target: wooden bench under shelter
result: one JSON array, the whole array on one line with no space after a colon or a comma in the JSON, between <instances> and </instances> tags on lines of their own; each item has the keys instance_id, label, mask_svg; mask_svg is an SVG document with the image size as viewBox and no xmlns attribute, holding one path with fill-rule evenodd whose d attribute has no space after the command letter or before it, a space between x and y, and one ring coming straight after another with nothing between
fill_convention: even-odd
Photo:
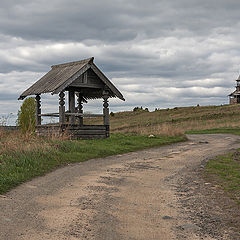
<instances>
[{"instance_id":1,"label":"wooden bench under shelter","mask_svg":"<svg viewBox=\"0 0 240 240\"><path fill-rule=\"evenodd\" d=\"M108 99L111 98L117 97L122 100L125 101L124 97L120 92L113 84L99 69L93 62L94 58L93 57L88 59L51 66L51 70L35 83L20 95L19 100L21 100L30 95L35 95L36 103L36 133L41 136L50 136L48 135L60 136L66 133L73 139L85 139L104 138L109 137L109 106ZM49 113L41 114L41 94L45 93L59 94L59 113ZM92 99L98 99L103 98L103 114L83 114L83 103L87 103L87 100ZM83 120L84 117L98 117L103 116L103 125L84 125ZM59 117L59 123L55 124L41 124L41 118L45 116L52 117ZM68 111L65 110L65 92L68 91ZM75 105L75 98L77 95L77 108Z\"/></svg>"}]
</instances>

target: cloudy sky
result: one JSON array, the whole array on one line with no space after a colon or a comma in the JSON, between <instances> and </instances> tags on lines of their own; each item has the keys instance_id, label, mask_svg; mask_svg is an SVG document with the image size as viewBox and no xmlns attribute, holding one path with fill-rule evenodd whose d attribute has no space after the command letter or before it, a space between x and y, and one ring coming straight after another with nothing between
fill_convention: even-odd
<instances>
[{"instance_id":1,"label":"cloudy sky","mask_svg":"<svg viewBox=\"0 0 240 240\"><path fill-rule=\"evenodd\" d=\"M70 61L74 61L94 56L96 64L112 81L124 95L126 102L115 99L110 102L112 111L132 110L134 106L142 106L150 109L180 106L223 104L228 102L227 95L234 90L235 80L238 76L240 68L240 1L235 0L101 0L10 0L1 0L0 9L0 116L5 116L11 113L15 115L21 103L17 99L20 94L49 70L51 65ZM47 94L42 102L45 111L54 111L57 107L57 99ZM86 106L86 111L101 111L101 102L90 102Z\"/></svg>"}]
</instances>

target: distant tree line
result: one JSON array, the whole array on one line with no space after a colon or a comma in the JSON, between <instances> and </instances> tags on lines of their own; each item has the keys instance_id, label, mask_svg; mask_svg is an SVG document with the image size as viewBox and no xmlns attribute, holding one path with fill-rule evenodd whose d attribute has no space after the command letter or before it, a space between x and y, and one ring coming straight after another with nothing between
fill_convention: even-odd
<instances>
[{"instance_id":1,"label":"distant tree line","mask_svg":"<svg viewBox=\"0 0 240 240\"><path fill-rule=\"evenodd\" d=\"M135 107L133 108L133 112L137 112L144 111L149 112L149 109L147 108L144 109L141 105L141 107Z\"/></svg>"}]
</instances>

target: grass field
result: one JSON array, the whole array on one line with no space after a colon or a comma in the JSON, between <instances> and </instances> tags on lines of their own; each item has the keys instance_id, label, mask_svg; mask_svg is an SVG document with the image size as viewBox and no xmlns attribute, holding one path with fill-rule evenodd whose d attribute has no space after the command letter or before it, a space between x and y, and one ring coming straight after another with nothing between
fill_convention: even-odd
<instances>
[{"instance_id":1,"label":"grass field","mask_svg":"<svg viewBox=\"0 0 240 240\"><path fill-rule=\"evenodd\" d=\"M222 127L220 128L205 129L201 130L193 130L187 131L184 133L189 134L227 134L240 135L240 128L236 127Z\"/></svg>"},{"instance_id":2,"label":"grass field","mask_svg":"<svg viewBox=\"0 0 240 240\"><path fill-rule=\"evenodd\" d=\"M0 194L8 190L22 182L50 171L55 168L69 163L85 161L91 158L96 158L157 146L186 140L184 133L223 133L240 134L240 105L225 105L223 106L185 107L170 109L163 109L151 112L141 110L115 113L110 119L111 125L111 138L102 140L76 141L49 139L40 138L32 135L24 135L18 132L8 133L0 130ZM239 174L240 158L238 152L231 155L223 156L224 162L220 157L209 162L206 169L207 173L214 175L224 189L231 192L231 196L238 198L240 190ZM93 119L87 119L85 123L98 124L102 124L102 119L97 118ZM154 134L155 138L149 138L148 134ZM226 157L229 161L226 163ZM225 171L224 176L222 169ZM230 171L234 169L234 173Z\"/></svg>"},{"instance_id":3,"label":"grass field","mask_svg":"<svg viewBox=\"0 0 240 240\"><path fill-rule=\"evenodd\" d=\"M141 111L132 111L115 113L113 117L111 117L111 131L116 133L117 132L126 133L149 134L157 134L176 135L185 133L187 131L223 128L240 128L240 105L224 105L222 106L214 106L182 107L170 109L161 109L153 112ZM101 123L102 120L99 118L95 118L97 119L88 120L89 123Z\"/></svg>"},{"instance_id":4,"label":"grass field","mask_svg":"<svg viewBox=\"0 0 240 240\"><path fill-rule=\"evenodd\" d=\"M185 136L158 136L151 138L146 136L119 134L113 134L110 138L101 140L82 140L78 141L47 139L31 136L25 136L18 132L13 132L9 133L5 132L1 132L0 140L0 195L15 186L36 176L42 175L60 166L63 166L70 163L81 162L93 158L97 158L134 151L141 149L179 142L186 140Z\"/></svg>"},{"instance_id":5,"label":"grass field","mask_svg":"<svg viewBox=\"0 0 240 240\"><path fill-rule=\"evenodd\" d=\"M206 177L212 182L216 183L222 187L230 196L233 199L240 205L240 149L235 152L219 156L216 158L209 161L208 162L205 169Z\"/></svg>"}]
</instances>

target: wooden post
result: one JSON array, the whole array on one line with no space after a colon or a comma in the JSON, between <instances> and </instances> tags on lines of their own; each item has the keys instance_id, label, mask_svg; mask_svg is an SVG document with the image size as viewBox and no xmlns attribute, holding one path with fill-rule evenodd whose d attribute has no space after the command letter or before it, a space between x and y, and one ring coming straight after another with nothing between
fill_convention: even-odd
<instances>
[{"instance_id":1,"label":"wooden post","mask_svg":"<svg viewBox=\"0 0 240 240\"><path fill-rule=\"evenodd\" d=\"M40 94L37 94L35 98L36 100L36 126L41 125L41 115L40 117L41 111L41 101L40 101L41 99Z\"/></svg>"},{"instance_id":2,"label":"wooden post","mask_svg":"<svg viewBox=\"0 0 240 240\"><path fill-rule=\"evenodd\" d=\"M103 107L103 118L104 124L106 128L106 137L109 137L110 136L109 119L109 110L108 106L109 108L108 99L109 97L107 92L105 91L104 90L103 99L103 103L104 101L103 105L104 109Z\"/></svg>"},{"instance_id":3,"label":"wooden post","mask_svg":"<svg viewBox=\"0 0 240 240\"><path fill-rule=\"evenodd\" d=\"M65 100L64 96L65 98L65 94L64 92L60 92L59 97L59 122L61 125L64 124L65 120L65 101L63 100Z\"/></svg>"},{"instance_id":4,"label":"wooden post","mask_svg":"<svg viewBox=\"0 0 240 240\"><path fill-rule=\"evenodd\" d=\"M83 107L82 102L83 104L83 99L81 95L80 94L79 92L78 95L78 100L77 98L78 102L78 113L83 113ZM83 126L83 117L79 117L79 125L82 126Z\"/></svg>"},{"instance_id":5,"label":"wooden post","mask_svg":"<svg viewBox=\"0 0 240 240\"><path fill-rule=\"evenodd\" d=\"M71 113L75 113L75 92L73 90L69 90L69 112ZM75 116L70 116L70 123L73 124L75 123Z\"/></svg>"}]
</instances>

